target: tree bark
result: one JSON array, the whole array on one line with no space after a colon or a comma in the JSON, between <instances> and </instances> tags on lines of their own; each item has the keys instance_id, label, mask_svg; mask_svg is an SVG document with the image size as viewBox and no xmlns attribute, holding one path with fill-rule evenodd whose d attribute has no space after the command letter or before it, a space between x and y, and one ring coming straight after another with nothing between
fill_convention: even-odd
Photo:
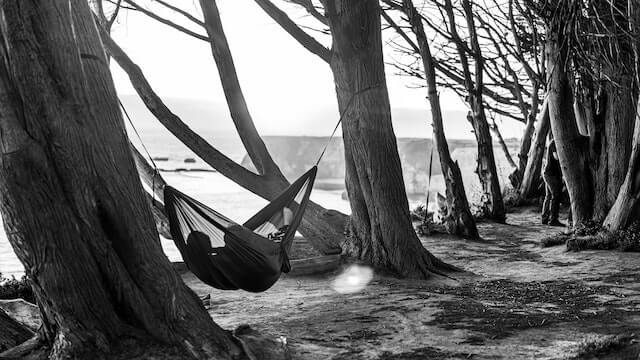
<instances>
[{"instance_id":1,"label":"tree bark","mask_svg":"<svg viewBox=\"0 0 640 360\"><path fill-rule=\"evenodd\" d=\"M105 56L87 2L80 0L63 1L9 0L2 3L2 33L6 46L0 73L0 137L2 149L0 180L1 210L9 240L26 270L40 306L44 325L43 334L50 345L52 358L79 358L124 355L142 349L150 351L175 352L177 357L215 358L226 359L241 355L242 351L229 335L213 322L195 294L186 286L172 268L160 246L150 210L134 165Z\"/></svg>"},{"instance_id":2,"label":"tree bark","mask_svg":"<svg viewBox=\"0 0 640 360\"><path fill-rule=\"evenodd\" d=\"M532 197L540 184L542 161L545 152L547 136L550 130L550 123L548 101L548 95L544 101L540 112L527 159L527 164L524 172L520 189L520 199L527 199Z\"/></svg>"},{"instance_id":3,"label":"tree bark","mask_svg":"<svg viewBox=\"0 0 640 360\"><path fill-rule=\"evenodd\" d=\"M549 112L551 128L556 144L558 155L564 178L571 201L572 214L574 226L591 219L593 207L593 190L589 168L588 157L587 140L579 133L573 109L573 98L572 91L566 71L567 48L558 31L548 31L547 48L547 54L549 74Z\"/></svg>"},{"instance_id":4,"label":"tree bark","mask_svg":"<svg viewBox=\"0 0 640 360\"><path fill-rule=\"evenodd\" d=\"M346 253L373 266L403 277L428 278L435 272L453 269L436 258L422 246L412 226L395 136L392 127L388 94L386 86L381 36L380 6L377 0L326 0L325 6L333 41L331 65L334 76L340 113L344 114L342 126L345 147L346 183L352 212L351 221L351 236L344 245Z\"/></svg>"},{"instance_id":5,"label":"tree bark","mask_svg":"<svg viewBox=\"0 0 640 360\"><path fill-rule=\"evenodd\" d=\"M634 221L638 221L638 216L640 209L639 202L640 204L640 101L638 101L637 106L635 124L635 128L633 138L633 147L625 179L622 185L615 201L603 223L605 227L612 231L621 230L630 225Z\"/></svg>"},{"instance_id":6,"label":"tree bark","mask_svg":"<svg viewBox=\"0 0 640 360\"><path fill-rule=\"evenodd\" d=\"M533 86L532 104L531 111L528 113L527 120L523 133L518 155L518 165L517 169L518 183L518 187L522 184L522 180L527 167L529 155L535 130L535 124L539 103L538 96L539 86L537 82Z\"/></svg>"},{"instance_id":7,"label":"tree bark","mask_svg":"<svg viewBox=\"0 0 640 360\"><path fill-rule=\"evenodd\" d=\"M268 200L272 200L290 184L283 176L262 176L251 172L224 155L191 129L176 115L167 107L151 87L141 70L113 40L103 30L101 34L107 51L127 74L134 88L146 106L162 125L199 157L223 175L249 191ZM344 237L344 224L346 220L346 216L336 211L328 210L313 202L309 202L300 230L305 239L309 241L314 248L324 254L335 254L341 252L340 240Z\"/></svg>"},{"instance_id":8,"label":"tree bark","mask_svg":"<svg viewBox=\"0 0 640 360\"><path fill-rule=\"evenodd\" d=\"M615 202L621 186L624 181L628 168L628 164L632 148L633 130L636 117L636 105L637 93L635 84L635 76L632 73L628 74L623 74L620 78L619 85L608 84L607 95L608 102L605 123L606 146L607 162L607 209ZM631 55L629 62L633 59Z\"/></svg>"},{"instance_id":9,"label":"tree bark","mask_svg":"<svg viewBox=\"0 0 640 360\"><path fill-rule=\"evenodd\" d=\"M439 156L442 172L445 180L447 204L447 215L443 222L448 233L476 239L480 238L475 221L471 215L461 174L458 164L454 162L451 156L444 131L442 113L437 89L436 76L433 60L421 17L411 0L403 0L402 9L408 19L416 38L423 65L428 91L428 97L431 108L433 133Z\"/></svg>"}]
</instances>

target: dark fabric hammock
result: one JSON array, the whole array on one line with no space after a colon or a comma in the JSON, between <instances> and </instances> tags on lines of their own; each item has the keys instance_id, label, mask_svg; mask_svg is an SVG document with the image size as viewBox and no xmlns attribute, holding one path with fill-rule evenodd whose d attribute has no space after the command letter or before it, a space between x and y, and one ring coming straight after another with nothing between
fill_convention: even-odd
<instances>
[{"instance_id":1,"label":"dark fabric hammock","mask_svg":"<svg viewBox=\"0 0 640 360\"><path fill-rule=\"evenodd\" d=\"M287 273L291 269L288 256L296 231L301 221L309 199L318 167L314 166L286 189L280 195L242 225L238 224L203 204L170 186L166 186L164 192L165 208L168 215L172 237L187 266L200 280L213 287L224 290L234 290L241 289L253 292L260 292L268 289L278 280L282 272Z\"/></svg>"}]
</instances>

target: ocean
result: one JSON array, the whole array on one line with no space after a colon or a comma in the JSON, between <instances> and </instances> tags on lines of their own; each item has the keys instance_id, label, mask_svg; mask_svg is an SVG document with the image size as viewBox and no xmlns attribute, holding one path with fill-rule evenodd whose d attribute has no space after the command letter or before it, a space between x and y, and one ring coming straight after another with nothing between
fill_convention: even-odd
<instances>
[{"instance_id":1,"label":"ocean","mask_svg":"<svg viewBox=\"0 0 640 360\"><path fill-rule=\"evenodd\" d=\"M163 129L153 128L139 130L149 152L155 161L167 183L195 198L240 223L246 220L265 205L266 201L237 185L220 174L214 171L205 163ZM217 148L235 161L240 162L244 156L245 152L239 139L233 135L217 135L212 132L199 132L204 137ZM16 257L10 245L2 228L0 232L0 273L6 276L21 276L24 271L23 267ZM343 190L324 190L314 189L310 198L325 207L346 213L350 213L349 203L342 198ZM171 240L162 239L162 245L168 258L173 261L181 260L180 254ZM145 152L137 139L131 139L143 154ZM413 199L412 206L418 204L419 199Z\"/></svg>"}]
</instances>

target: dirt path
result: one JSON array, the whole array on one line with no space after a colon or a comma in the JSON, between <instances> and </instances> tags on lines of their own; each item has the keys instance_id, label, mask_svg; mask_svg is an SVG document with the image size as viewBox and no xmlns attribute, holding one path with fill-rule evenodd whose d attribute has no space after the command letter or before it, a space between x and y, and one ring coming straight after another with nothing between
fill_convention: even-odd
<instances>
[{"instance_id":1,"label":"dirt path","mask_svg":"<svg viewBox=\"0 0 640 360\"><path fill-rule=\"evenodd\" d=\"M424 282L400 280L377 276L361 291L349 294L337 293L331 285L337 274L318 277L284 277L269 291L259 294L236 291L218 291L201 283L190 274L185 274L185 279L200 295L211 293L211 317L225 328L234 328L243 324L275 337L286 337L295 359L535 359L604 358L598 351L602 347L611 359L637 359L640 348L633 335L640 332L640 259L638 253L596 252L567 253L562 247L542 249L538 245L541 239L554 233L560 229L537 225L538 214L529 208L509 216L509 225L485 223L479 225L484 242L470 242L447 236L423 238L424 245L439 257L471 272L453 275L457 280L442 278Z\"/></svg>"}]
</instances>

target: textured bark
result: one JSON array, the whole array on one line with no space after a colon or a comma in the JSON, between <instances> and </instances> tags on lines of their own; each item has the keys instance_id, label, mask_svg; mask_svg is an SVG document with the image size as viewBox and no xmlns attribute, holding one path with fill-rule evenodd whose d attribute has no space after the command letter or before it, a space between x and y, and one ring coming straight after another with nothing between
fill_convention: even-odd
<instances>
[{"instance_id":1,"label":"textured bark","mask_svg":"<svg viewBox=\"0 0 640 360\"><path fill-rule=\"evenodd\" d=\"M628 168L624 181L617 196L617 198L604 221L604 226L610 230L614 231L623 229L639 219L638 215L640 211L640 115L640 100L637 105L635 124L635 129L633 137L633 145Z\"/></svg>"},{"instance_id":2,"label":"textured bark","mask_svg":"<svg viewBox=\"0 0 640 360\"><path fill-rule=\"evenodd\" d=\"M344 114L342 126L345 147L346 183L352 212L351 221L352 235L345 244L346 253L375 267L401 276L415 278L428 278L433 272L452 268L431 255L421 244L412 226L396 142L391 122L389 98L386 86L381 36L380 7L377 0L329 0L324 2L333 40L333 52L331 62L337 94L340 113Z\"/></svg>"},{"instance_id":3,"label":"textured bark","mask_svg":"<svg viewBox=\"0 0 640 360\"><path fill-rule=\"evenodd\" d=\"M243 353L231 337L211 320L198 298L182 281L172 268L160 246L150 210L134 165L105 56L87 2L80 0L62 1L13 0L2 2L2 26L7 52L2 54L4 66L0 71L0 136L2 151L0 179L1 211L9 240L29 277L42 312L44 334L53 358L93 358L127 353L139 346L176 351L181 357L228 358Z\"/></svg>"},{"instance_id":4,"label":"textured bark","mask_svg":"<svg viewBox=\"0 0 640 360\"><path fill-rule=\"evenodd\" d=\"M558 31L548 31L547 48L547 54L549 74L549 114L552 133L556 143L558 155L564 178L571 201L572 214L574 226L591 219L593 207L593 191L588 160L588 141L579 134L573 109L573 100L572 91L566 71L567 50L563 47L564 43Z\"/></svg>"},{"instance_id":5,"label":"textured bark","mask_svg":"<svg viewBox=\"0 0 640 360\"><path fill-rule=\"evenodd\" d=\"M268 200L272 200L290 184L279 171L280 175L272 176L268 174L264 176L253 173L224 155L191 129L176 115L167 107L151 87L141 70L113 40L103 30L101 34L107 51L127 74L134 88L146 106L162 125L199 157L223 175L249 191ZM313 202L309 202L300 230L302 234L311 244L314 248L324 254L336 254L342 251L338 241L343 238L344 226L346 216L336 211L328 210Z\"/></svg>"},{"instance_id":6,"label":"textured bark","mask_svg":"<svg viewBox=\"0 0 640 360\"><path fill-rule=\"evenodd\" d=\"M532 197L536 192L540 184L541 176L542 161L544 156L547 136L550 130L550 123L548 103L548 97L546 97L540 112L527 159L527 165L526 165L519 191L521 199L526 199Z\"/></svg>"},{"instance_id":7,"label":"textured bark","mask_svg":"<svg viewBox=\"0 0 640 360\"><path fill-rule=\"evenodd\" d=\"M607 164L607 208L611 206L615 201L628 169L628 164L632 147L633 132L636 115L636 105L637 93L635 90L635 77L631 74L623 74L621 78L618 86L610 85L607 90L608 95L607 97L608 101L605 124Z\"/></svg>"},{"instance_id":8,"label":"textured bark","mask_svg":"<svg viewBox=\"0 0 640 360\"><path fill-rule=\"evenodd\" d=\"M418 49L421 55L428 91L428 97L431 108L433 133L446 186L447 210L447 215L444 221L445 227L449 233L476 239L480 238L475 221L471 215L461 174L458 164L451 157L444 131L442 113L437 88L436 75L428 40L425 33L421 17L411 0L403 0L402 9L408 19L417 40Z\"/></svg>"}]
</instances>

